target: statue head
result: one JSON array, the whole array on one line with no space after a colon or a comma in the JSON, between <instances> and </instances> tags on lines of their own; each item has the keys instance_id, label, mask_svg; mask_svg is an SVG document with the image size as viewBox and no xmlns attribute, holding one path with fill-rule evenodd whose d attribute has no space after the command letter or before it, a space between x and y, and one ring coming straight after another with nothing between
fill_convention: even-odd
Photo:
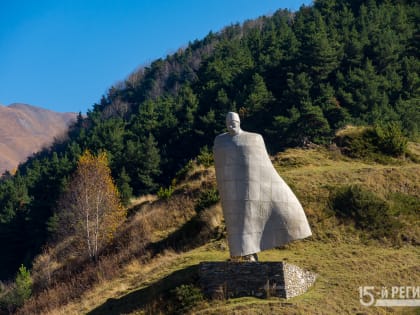
<instances>
[{"instance_id":1,"label":"statue head","mask_svg":"<svg viewBox=\"0 0 420 315\"><path fill-rule=\"evenodd\" d=\"M240 119L238 114L234 112L229 112L226 116L226 126L229 133L232 136L238 135L242 131L240 127Z\"/></svg>"}]
</instances>

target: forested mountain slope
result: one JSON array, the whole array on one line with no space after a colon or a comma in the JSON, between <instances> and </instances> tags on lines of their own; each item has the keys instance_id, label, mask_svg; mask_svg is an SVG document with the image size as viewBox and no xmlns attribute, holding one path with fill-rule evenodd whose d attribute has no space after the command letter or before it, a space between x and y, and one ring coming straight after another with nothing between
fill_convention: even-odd
<instances>
[{"instance_id":1,"label":"forested mountain slope","mask_svg":"<svg viewBox=\"0 0 420 315\"><path fill-rule=\"evenodd\" d=\"M303 7L297 12L279 11L271 16L248 21L241 25L232 25L217 33L210 33L204 39L194 41L174 54L155 61L133 73L110 89L85 117L79 116L65 140L58 141L50 148L39 153L20 166L16 174L0 181L0 247L7 255L0 259L0 278L12 277L20 264L30 265L32 259L58 227L54 221L57 199L64 190L82 152L87 148L94 153L107 151L113 176L120 190L123 202L127 202L131 196L157 191L161 187L168 187L173 177L188 161L211 147L215 135L223 131L225 113L230 110L237 110L243 119L243 129L262 133L271 153L305 143L327 144L333 139L336 130L350 123L360 125L377 125L381 131L398 131L399 135L415 139L419 137L420 110L419 101L420 94L419 29L420 21L419 4L415 1L374 1L318 0L310 7Z\"/></svg>"}]
</instances>

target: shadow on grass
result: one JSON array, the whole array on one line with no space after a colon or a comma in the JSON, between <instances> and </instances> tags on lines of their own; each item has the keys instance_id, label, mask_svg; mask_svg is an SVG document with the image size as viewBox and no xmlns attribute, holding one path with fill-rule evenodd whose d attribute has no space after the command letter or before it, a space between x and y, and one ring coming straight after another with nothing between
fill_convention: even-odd
<instances>
[{"instance_id":1,"label":"shadow on grass","mask_svg":"<svg viewBox=\"0 0 420 315\"><path fill-rule=\"evenodd\" d=\"M146 287L129 293L119 298L110 298L103 304L86 314L89 315L113 315L126 314L136 310L150 307L150 304L169 299L171 290L183 284L190 284L198 282L198 265L194 265L183 269L176 271L164 278ZM164 239L154 243L151 243L144 249L153 257L162 253L167 249L171 249L178 252L184 252L202 245L209 241L216 233L202 220L196 215L177 230Z\"/></svg>"},{"instance_id":2,"label":"shadow on grass","mask_svg":"<svg viewBox=\"0 0 420 315\"><path fill-rule=\"evenodd\" d=\"M149 303L159 298L168 298L171 290L181 285L196 282L198 278L198 265L194 265L183 269L176 271L164 278L146 287L129 293L117 299L113 298L109 299L104 303L88 313L86 315L116 315L125 314L144 308Z\"/></svg>"},{"instance_id":3,"label":"shadow on grass","mask_svg":"<svg viewBox=\"0 0 420 315\"><path fill-rule=\"evenodd\" d=\"M177 252L184 252L206 244L214 235L214 231L208 228L205 222L201 220L198 216L194 216L193 218L185 223L177 230L173 232L165 238L159 241L150 244L147 248L148 251L152 253L153 256L157 255L161 253L167 249L171 249Z\"/></svg>"}]
</instances>

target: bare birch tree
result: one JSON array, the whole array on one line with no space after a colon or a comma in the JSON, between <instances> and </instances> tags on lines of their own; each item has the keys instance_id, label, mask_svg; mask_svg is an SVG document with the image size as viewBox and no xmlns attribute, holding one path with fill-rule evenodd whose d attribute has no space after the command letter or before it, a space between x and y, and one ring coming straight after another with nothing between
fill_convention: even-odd
<instances>
[{"instance_id":1,"label":"bare birch tree","mask_svg":"<svg viewBox=\"0 0 420 315\"><path fill-rule=\"evenodd\" d=\"M105 152L100 153L96 156L92 155L89 151L85 151L79 160L77 168L64 193L59 200L59 219L60 225L59 229L65 234L74 238L74 243L89 257L94 260L97 260L100 250L113 238L116 231L119 226L124 220L126 216L126 211L122 206L119 199L119 193L112 179L107 157Z\"/></svg>"}]
</instances>

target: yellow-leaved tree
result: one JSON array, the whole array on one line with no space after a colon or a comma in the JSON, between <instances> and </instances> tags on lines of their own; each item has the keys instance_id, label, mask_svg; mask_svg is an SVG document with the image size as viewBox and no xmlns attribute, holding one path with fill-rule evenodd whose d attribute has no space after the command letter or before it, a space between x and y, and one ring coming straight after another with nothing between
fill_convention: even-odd
<instances>
[{"instance_id":1,"label":"yellow-leaved tree","mask_svg":"<svg viewBox=\"0 0 420 315\"><path fill-rule=\"evenodd\" d=\"M99 253L104 246L112 240L118 227L123 223L126 217L126 211L121 204L118 191L113 181L106 152L102 152L95 156L90 151L86 150L79 159L77 168L67 186L66 190L59 199L58 206L59 229L62 234L73 238L73 242L79 250L93 260L97 260Z\"/></svg>"}]
</instances>

